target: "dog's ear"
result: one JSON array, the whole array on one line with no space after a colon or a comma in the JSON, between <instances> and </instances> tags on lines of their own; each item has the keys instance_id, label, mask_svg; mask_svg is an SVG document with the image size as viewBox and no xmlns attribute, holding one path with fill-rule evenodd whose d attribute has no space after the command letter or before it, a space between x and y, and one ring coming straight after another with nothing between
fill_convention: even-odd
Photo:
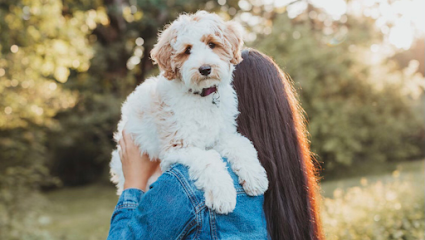
<instances>
[{"instance_id":1,"label":"dog's ear","mask_svg":"<svg viewBox=\"0 0 425 240\"><path fill-rule=\"evenodd\" d=\"M230 44L232 48L233 56L233 57L230 62L235 65L241 62L242 61L241 52L243 44L243 37L244 31L242 26L238 23L234 21L229 21L227 22L226 23L226 27L224 36Z\"/></svg>"},{"instance_id":2,"label":"dog's ear","mask_svg":"<svg viewBox=\"0 0 425 240\"><path fill-rule=\"evenodd\" d=\"M170 43L174 40L176 36L176 32L168 26L166 26L163 32L159 34L158 41L153 48L150 53L154 63L157 63L162 71L164 71L164 75L168 80L172 80L176 78L176 74L173 70L171 63L171 58L173 51L173 49Z\"/></svg>"}]
</instances>

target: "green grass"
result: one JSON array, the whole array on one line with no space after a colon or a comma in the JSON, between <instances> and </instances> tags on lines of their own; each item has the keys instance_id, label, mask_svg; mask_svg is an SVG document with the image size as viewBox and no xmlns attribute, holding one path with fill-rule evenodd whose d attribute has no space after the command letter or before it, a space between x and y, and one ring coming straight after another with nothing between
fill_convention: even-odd
<instances>
[{"instance_id":1,"label":"green grass","mask_svg":"<svg viewBox=\"0 0 425 240\"><path fill-rule=\"evenodd\" d=\"M338 189L342 189L342 190L363 185L366 183L369 185L380 181L385 184L394 181L396 176L401 181L405 181L412 182L417 188L424 189L425 179L424 175L425 165L425 160L417 160L419 161L414 161L398 163L385 163L380 165L372 164L369 169L364 166L357 167L362 174L349 174L349 177L326 181L326 178L321 185L322 195L326 198L332 197L334 190Z\"/></svg>"},{"instance_id":2,"label":"green grass","mask_svg":"<svg viewBox=\"0 0 425 240\"><path fill-rule=\"evenodd\" d=\"M68 188L56 191L46 194L51 205L48 210L47 215L47 219L46 230L51 233L53 239L68 240L82 240L80 239L91 240L106 239L108 234L111 215L118 199L113 186L103 185L91 185L91 186Z\"/></svg>"},{"instance_id":3,"label":"green grass","mask_svg":"<svg viewBox=\"0 0 425 240\"><path fill-rule=\"evenodd\" d=\"M97 184L83 187L67 188L47 193L46 196L50 203L45 219L45 229L52 235L53 239L66 240L76 240L85 239L89 240L106 239L109 228L110 218L118 198L115 194L115 188L110 185L101 185ZM424 161L407 162L396 164L392 166L385 165L377 171L375 167L369 173L367 168L363 167L358 167L363 171L362 176L356 174L349 178L325 181L321 185L322 191L325 201L333 201L334 194L352 190L357 187L364 189L364 194L368 194L371 190L366 190L371 186L378 182L389 185L395 181L408 182L410 186L419 191L423 192L424 186ZM353 204L349 201L343 201L345 209L348 205ZM334 216L327 212L328 220ZM334 236L334 239L343 239Z\"/></svg>"}]
</instances>

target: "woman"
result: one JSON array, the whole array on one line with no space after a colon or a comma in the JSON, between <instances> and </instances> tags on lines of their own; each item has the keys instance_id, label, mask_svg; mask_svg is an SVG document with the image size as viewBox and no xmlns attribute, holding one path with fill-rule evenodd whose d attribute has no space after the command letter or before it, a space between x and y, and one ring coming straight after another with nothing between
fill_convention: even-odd
<instances>
[{"instance_id":1,"label":"woman","mask_svg":"<svg viewBox=\"0 0 425 240\"><path fill-rule=\"evenodd\" d=\"M318 189L313 165L307 140L303 116L291 82L273 61L268 57L255 50L247 49L242 52L243 61L237 66L234 75L234 86L238 96L240 114L238 118L238 131L253 142L258 152L259 159L267 172L269 181L269 188L264 196L252 197L247 196L239 184L236 176L229 167L229 172L234 180L238 195L236 209L229 215L218 215L206 208L203 202L203 193L194 186L193 181L189 180L187 168L181 165L175 165L168 171L161 175L148 192L144 193L149 178L158 168L158 162L150 162L148 156L140 156L138 149L126 133L120 143L124 174L126 179L124 189L111 220L111 227L108 239L181 239L188 238L211 239L323 239L316 194Z\"/></svg>"}]
</instances>

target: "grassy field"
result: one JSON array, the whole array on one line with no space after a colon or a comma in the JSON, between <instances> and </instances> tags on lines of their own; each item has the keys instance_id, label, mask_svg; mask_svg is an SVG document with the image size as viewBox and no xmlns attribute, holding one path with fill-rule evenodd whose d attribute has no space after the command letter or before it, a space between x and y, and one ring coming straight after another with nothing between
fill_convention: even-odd
<instances>
[{"instance_id":1,"label":"grassy field","mask_svg":"<svg viewBox=\"0 0 425 240\"><path fill-rule=\"evenodd\" d=\"M363 176L351 177L343 179L324 182L322 185L322 192L324 197L322 207L323 224L328 240L350 239L355 240L425 240L425 210L424 187L425 182L424 173L424 161L400 163L392 168L385 166L382 168L393 169L390 172L378 174L367 174L366 170ZM371 165L371 172L377 173Z\"/></svg>"},{"instance_id":2,"label":"grassy field","mask_svg":"<svg viewBox=\"0 0 425 240\"><path fill-rule=\"evenodd\" d=\"M352 226L350 220L339 219L345 212L333 212L332 208L339 208L348 211L353 208L361 210L363 206L357 206L362 199L368 199L374 210L376 204L384 206L382 202L387 200L375 196L378 189L383 189L384 193L392 190L386 190L385 186L392 186L392 189L400 187L399 195L405 194L406 189L423 195L424 185L424 160L420 161L407 162L391 166L386 165L381 168L377 166L369 169L371 173L365 171L362 176L355 174L348 178L328 181L324 181L321 185L324 198L324 221L328 234L328 239L346 239L344 234L349 234L349 229L344 232L335 232L334 229L349 228L360 228L355 232L362 231L362 226ZM69 188L47 193L46 196L50 202L50 206L43 220L46 229L54 239L65 240L76 240L85 239L89 240L106 239L111 215L117 200L114 187L107 185L93 185L79 188ZM381 239L407 239L403 235L399 238L395 234L401 233L395 232L394 237L385 237ZM416 225L417 219L423 221L423 214L410 221ZM345 199L353 194L359 198L356 200ZM359 234L359 238L354 237L350 239L368 239ZM366 216L366 220L370 218L376 218L377 213L372 216ZM394 183L404 183L404 185L393 186ZM365 207L363 211L367 213L369 209ZM419 237L415 235L417 239L423 239L423 235ZM380 170L371 170L376 168ZM366 221L362 219L358 221Z\"/></svg>"},{"instance_id":3,"label":"grassy field","mask_svg":"<svg viewBox=\"0 0 425 240\"><path fill-rule=\"evenodd\" d=\"M364 186L366 182L369 186L370 185L379 181L385 184L396 181L404 181L411 182L417 188L423 190L425 186L425 175L424 177L425 163L425 160L415 161L399 163L390 163L378 164L376 163L365 166L358 167L353 173L346 173L346 177L341 176L337 179L327 180L325 178L321 185L322 195L326 198L333 197L334 191L338 189L345 190L354 187Z\"/></svg>"},{"instance_id":4,"label":"grassy field","mask_svg":"<svg viewBox=\"0 0 425 240\"><path fill-rule=\"evenodd\" d=\"M103 185L92 185L87 187L69 188L52 192L46 195L51 204L46 219L46 228L51 234L54 239L65 240L77 240L84 239L91 240L106 239L108 233L111 215L118 199L113 186Z\"/></svg>"}]
</instances>

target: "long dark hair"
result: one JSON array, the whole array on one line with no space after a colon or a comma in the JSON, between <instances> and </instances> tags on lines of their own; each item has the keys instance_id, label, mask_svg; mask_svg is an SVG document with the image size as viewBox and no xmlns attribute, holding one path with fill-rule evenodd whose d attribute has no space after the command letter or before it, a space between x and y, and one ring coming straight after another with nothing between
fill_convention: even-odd
<instances>
[{"instance_id":1,"label":"long dark hair","mask_svg":"<svg viewBox=\"0 0 425 240\"><path fill-rule=\"evenodd\" d=\"M267 222L268 231L272 239L289 239L294 240L303 239L324 239L321 227L318 205L318 189L315 169L308 142L303 111L297 99L292 82L269 57L253 49L247 49L242 52L243 61L236 67L233 83L238 96L240 114L237 120L239 132L251 140L257 149L259 158L268 175L269 187L265 194L263 206Z\"/></svg>"}]
</instances>

